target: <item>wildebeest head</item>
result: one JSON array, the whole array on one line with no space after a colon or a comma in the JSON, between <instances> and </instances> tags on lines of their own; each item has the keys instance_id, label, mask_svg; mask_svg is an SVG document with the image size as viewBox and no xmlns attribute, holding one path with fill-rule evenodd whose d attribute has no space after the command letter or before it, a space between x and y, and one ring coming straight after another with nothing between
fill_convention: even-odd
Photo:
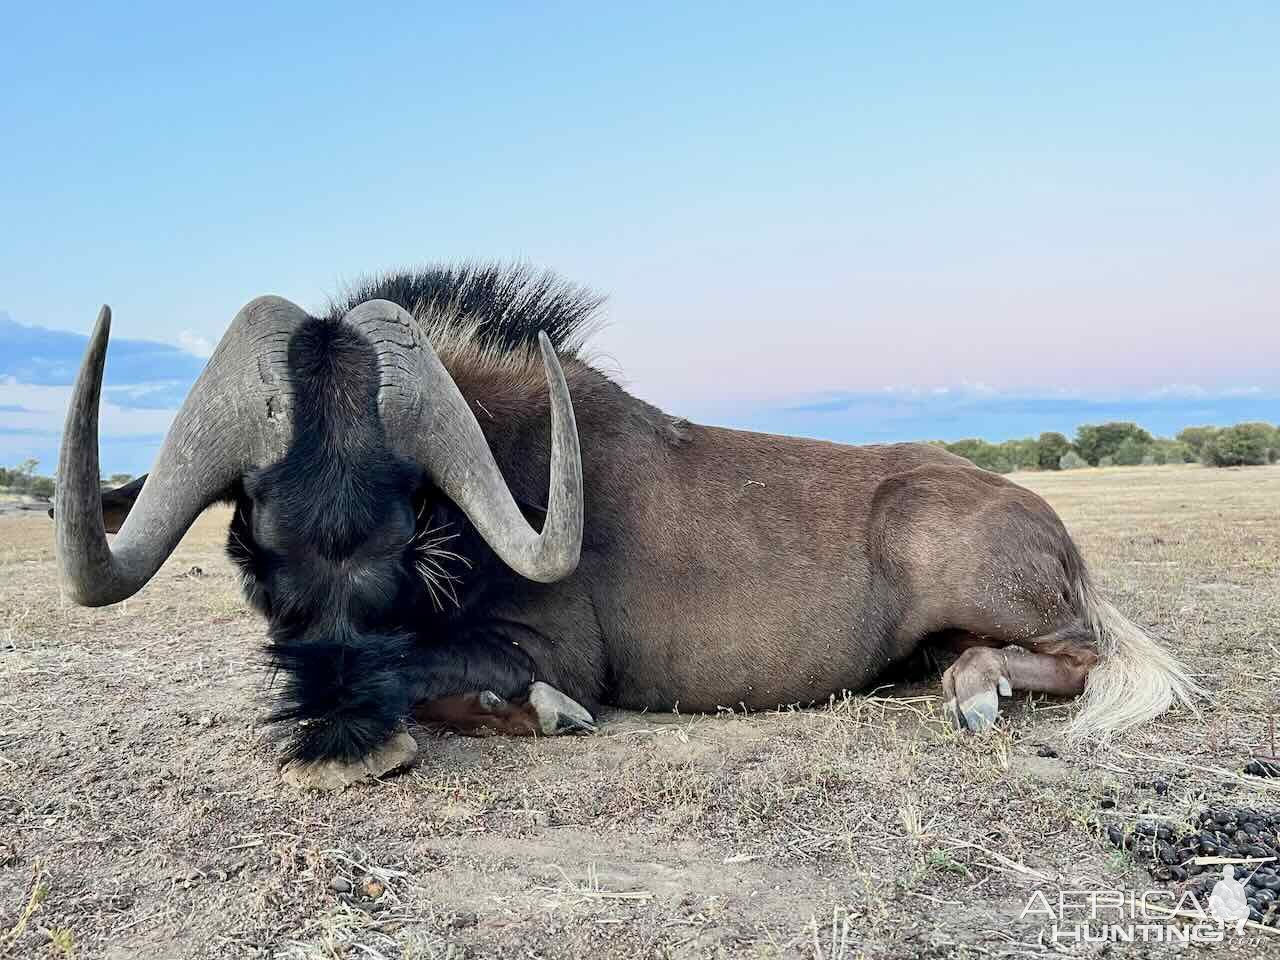
<instances>
[{"instance_id":1,"label":"wildebeest head","mask_svg":"<svg viewBox=\"0 0 1280 960\"><path fill-rule=\"evenodd\" d=\"M111 313L103 308L72 394L62 446L55 517L57 557L64 590L75 602L96 607L130 597L152 577L202 510L220 498L236 502L230 553L245 572L249 598L271 621L273 650L279 658L293 640L355 649L391 651L395 644L358 643L360 636L397 634L423 586L416 570L415 506L426 489L443 494L460 510L503 562L526 578L551 583L574 571L581 547L583 507L580 454L569 390L549 339L539 337L549 389L552 427L550 493L541 532L534 530L516 505L474 416L413 316L389 300L368 300L337 319L318 319L278 296L255 299L238 313L173 422L152 470L112 543L105 536L97 440L98 407Z\"/></svg>"}]
</instances>

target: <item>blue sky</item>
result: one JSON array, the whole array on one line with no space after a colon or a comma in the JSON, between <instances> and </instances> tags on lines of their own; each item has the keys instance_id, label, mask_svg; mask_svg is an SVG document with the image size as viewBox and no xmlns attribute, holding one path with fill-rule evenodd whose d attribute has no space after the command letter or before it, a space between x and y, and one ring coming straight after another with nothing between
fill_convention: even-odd
<instances>
[{"instance_id":1,"label":"blue sky","mask_svg":"<svg viewBox=\"0 0 1280 960\"><path fill-rule=\"evenodd\" d=\"M206 351L245 300L272 291L314 307L359 273L432 260L523 258L609 293L608 324L596 343L610 369L641 396L696 419L849 440L1023 434L1125 412L1154 426L1218 418L1280 418L1280 56L1280 9L1274 3L1007 5L678 6L606 11L599 5L223 5L199 10L143 3L124 7L26 5L6 11L0 69L0 306L16 324L85 333L103 300L116 310L115 335ZM55 447L61 386L24 379L24 350L11 326L0 334L0 374L0 461ZM144 463L165 411L130 415L130 400L161 403L191 370L177 352L139 378L115 345L107 376L118 388L103 459Z\"/></svg>"}]
</instances>

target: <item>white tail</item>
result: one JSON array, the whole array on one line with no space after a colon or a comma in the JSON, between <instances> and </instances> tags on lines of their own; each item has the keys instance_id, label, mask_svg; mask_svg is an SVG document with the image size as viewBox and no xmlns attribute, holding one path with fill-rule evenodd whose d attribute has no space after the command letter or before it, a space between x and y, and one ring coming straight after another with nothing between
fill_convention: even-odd
<instances>
[{"instance_id":1,"label":"white tail","mask_svg":"<svg viewBox=\"0 0 1280 960\"><path fill-rule=\"evenodd\" d=\"M1206 691L1188 675L1184 667L1152 636L1125 616L1110 603L1100 598L1089 581L1083 578L1077 587L1077 601L1086 625L1097 640L1101 661L1090 671L1085 690L1080 699L1081 709L1068 726L1067 735L1075 739L1088 737L1102 740L1152 719L1178 702L1198 715L1196 700L1206 697Z\"/></svg>"}]
</instances>

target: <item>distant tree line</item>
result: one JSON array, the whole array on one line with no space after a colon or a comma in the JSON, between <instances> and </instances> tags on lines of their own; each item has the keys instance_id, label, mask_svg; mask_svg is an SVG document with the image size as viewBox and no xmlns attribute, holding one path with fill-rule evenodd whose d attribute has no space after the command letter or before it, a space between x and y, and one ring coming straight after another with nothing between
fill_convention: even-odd
<instances>
[{"instance_id":1,"label":"distant tree line","mask_svg":"<svg viewBox=\"0 0 1280 960\"><path fill-rule=\"evenodd\" d=\"M1280 427L1264 422L1247 422L1228 427L1202 426L1184 428L1173 439L1157 437L1131 421L1081 425L1072 441L1059 432L1046 432L1038 436L995 443L974 438L951 442L934 442L986 469L1003 473L1019 470L1057 470L1095 467L1175 464L1199 462L1211 467L1228 467L1271 464L1280 460Z\"/></svg>"},{"instance_id":2,"label":"distant tree line","mask_svg":"<svg viewBox=\"0 0 1280 960\"><path fill-rule=\"evenodd\" d=\"M54 478L38 474L39 460L29 459L12 468L0 467L0 488L14 493L38 497L53 497L55 486ZM101 483L104 488L114 488L128 483L133 477L127 473L117 473L102 478Z\"/></svg>"},{"instance_id":3,"label":"distant tree line","mask_svg":"<svg viewBox=\"0 0 1280 960\"><path fill-rule=\"evenodd\" d=\"M1089 467L1180 464L1199 462L1214 468L1271 464L1280 461L1280 427L1264 422L1245 422L1230 427L1198 426L1183 429L1172 439L1156 437L1133 422L1109 422L1104 424L1079 426L1073 441L1057 431L995 444L975 437L952 442L931 441L987 470L1002 473L1024 470L1065 470ZM13 468L0 467L0 489L40 497L53 496L55 479L35 473L40 462L30 458ZM118 488L134 478L129 473L117 473L101 478L103 488Z\"/></svg>"}]
</instances>

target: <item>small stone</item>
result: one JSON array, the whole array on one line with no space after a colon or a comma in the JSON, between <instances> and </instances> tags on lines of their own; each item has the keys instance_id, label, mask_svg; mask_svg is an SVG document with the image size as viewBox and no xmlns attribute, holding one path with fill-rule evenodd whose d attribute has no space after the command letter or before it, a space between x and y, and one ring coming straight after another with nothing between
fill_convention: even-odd
<instances>
[{"instance_id":1,"label":"small stone","mask_svg":"<svg viewBox=\"0 0 1280 960\"><path fill-rule=\"evenodd\" d=\"M372 900L378 900L385 892L385 885L373 877L367 877L360 883L360 894L367 899Z\"/></svg>"},{"instance_id":2,"label":"small stone","mask_svg":"<svg viewBox=\"0 0 1280 960\"><path fill-rule=\"evenodd\" d=\"M1115 797L1105 796L1099 800L1099 807L1102 809L1110 809L1116 807L1117 803Z\"/></svg>"},{"instance_id":3,"label":"small stone","mask_svg":"<svg viewBox=\"0 0 1280 960\"><path fill-rule=\"evenodd\" d=\"M329 882L330 889L339 893L349 893L352 889L352 883L344 877L340 876L334 876Z\"/></svg>"},{"instance_id":4,"label":"small stone","mask_svg":"<svg viewBox=\"0 0 1280 960\"><path fill-rule=\"evenodd\" d=\"M1037 751L1037 756L1045 758L1055 758L1059 757L1058 751L1051 746L1047 745L1041 745Z\"/></svg>"}]
</instances>

